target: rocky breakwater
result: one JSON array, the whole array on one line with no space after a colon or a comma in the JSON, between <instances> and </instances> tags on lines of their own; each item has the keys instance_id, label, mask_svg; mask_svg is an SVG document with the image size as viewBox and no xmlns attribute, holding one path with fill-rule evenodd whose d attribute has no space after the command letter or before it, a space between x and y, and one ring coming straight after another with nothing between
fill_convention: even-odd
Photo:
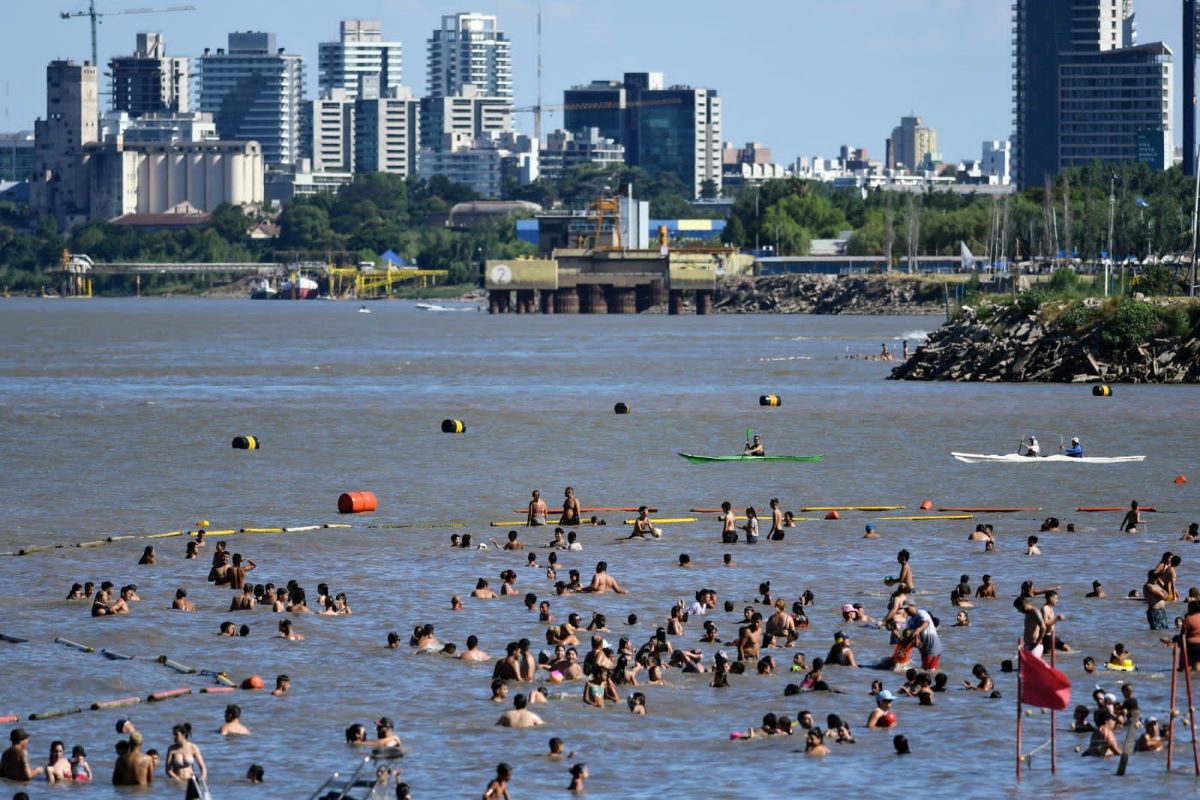
<instances>
[{"instance_id":1,"label":"rocky breakwater","mask_svg":"<svg viewBox=\"0 0 1200 800\"><path fill-rule=\"evenodd\" d=\"M889 379L976 381L1175 383L1200 383L1200 305L1176 301L1147 301L1139 297L1045 302L1030 291L1007 303L964 306L952 320L942 325L906 362L893 369Z\"/></svg>"},{"instance_id":2,"label":"rocky breakwater","mask_svg":"<svg viewBox=\"0 0 1200 800\"><path fill-rule=\"evenodd\" d=\"M824 275L780 275L730 278L718 283L714 299L714 310L719 313L798 313L821 314L934 314L944 312L944 288L938 282L907 278L863 277L847 277Z\"/></svg>"}]
</instances>

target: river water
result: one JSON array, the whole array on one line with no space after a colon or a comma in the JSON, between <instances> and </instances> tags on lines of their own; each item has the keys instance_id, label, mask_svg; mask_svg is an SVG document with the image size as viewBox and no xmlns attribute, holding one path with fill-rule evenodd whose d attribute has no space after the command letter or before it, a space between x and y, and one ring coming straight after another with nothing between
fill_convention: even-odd
<instances>
[{"instance_id":1,"label":"river water","mask_svg":"<svg viewBox=\"0 0 1200 800\"><path fill-rule=\"evenodd\" d=\"M295 303L222 300L9 300L0 308L0 551L192 528L202 518L218 529L351 522L354 528L229 538L230 549L256 561L259 582L298 580L313 600L318 581L350 595L350 617L297 617L301 643L273 638L278 617L266 611L227 613L230 592L205 584L208 560L185 561L183 538L141 539L0 558L0 632L32 641L0 645L0 714L20 715L180 687L201 688L210 679L177 675L153 660L160 655L234 676L290 674L292 694L236 693L253 736L225 742L215 732L229 696L196 694L162 703L28 722L34 763L43 763L52 738L86 746L99 779L87 796L108 799L115 719L132 716L151 746L166 752L171 725L190 720L209 765L214 797L306 797L332 770L352 768L358 755L342 743L345 726L390 715L409 749L403 772L418 798L478 796L501 759L515 765L514 798L562 795L570 761L586 761L594 797L711 796L867 795L886 780L888 794L971 797L1038 793L1085 797L1125 793L1112 762L1078 758L1061 714L1056 778L1043 748L1019 788L1013 779L1014 680L998 671L1021 631L1010 601L1024 578L1063 586L1061 634L1079 650L1059 661L1085 704L1094 682L1115 690L1122 673L1083 674L1082 653L1102 661L1118 639L1132 650L1142 670L1132 676L1143 712L1166 720L1169 653L1146 628L1143 605L1120 599L1167 548L1182 552L1181 586L1200 584L1190 546L1176 540L1196 514L1196 388L1117 385L1112 398L1093 398L1088 386L897 383L884 380L890 365L860 358L938 323L929 317L716 316L712 317L530 316L422 312L410 304ZM601 558L630 594L552 598L554 614L606 612L615 638L648 639L674 600L707 585L737 603L737 615L713 615L727 640L761 579L790 601L809 588L817 598L799 645L810 660L828 649L842 603L862 601L878 617L898 549L910 549L923 603L943 621L944 669L957 686L977 660L992 669L1002 700L951 690L928 709L902 698L896 708L915 755L897 761L889 733L865 730L871 679L900 684L892 674L832 667L826 679L846 694L783 697L789 651L775 651L784 670L772 677L734 676L730 689L709 689L707 676L669 675L669 687L647 687L649 716L583 706L577 686L538 710L548 724L530 732L493 728L501 708L488 701L489 668L383 648L385 633L431 622L442 640L461 644L473 632L493 655L521 636L544 642L543 627L514 600L467 601L465 613L451 613L448 598L513 567L521 590L552 596L542 571L524 569L525 553L449 550L449 534L501 535L488 521L514 519L534 487L554 501L570 483L587 506L656 505L669 517L728 499L738 506L866 504L1042 507L1041 512L977 517L996 524L1000 552L984 555L968 521L878 521L880 540L859 538L876 513L845 512L840 522L803 521L780 543L722 546L714 522L670 525L659 542L616 544L625 513L603 514L615 527L582 529L583 553L562 553L561 563L588 575ZM728 736L772 711L794 717L801 708L846 717L859 737L821 761L804 757L802 737L732 743ZM1053 449L1060 435L1081 434L1091 454L1147 454L1144 464L961 466L949 451L1006 452L1031 431ZM63 602L72 581L135 582L143 599L128 617L93 620L86 605ZM761 433L773 454L824 453L823 463L690 465L674 453L736 453L748 426ZM951 628L950 590L964 572L975 586L984 571L994 575L1001 598L973 610L971 628ZM1117 533L1120 514L1075 514L1079 505L1126 505L1132 497L1161 509L1137 536ZM1195 778L1166 774L1163 754L1137 754L1129 772L1165 791L1196 791ZM349 489L376 493L378 513L339 520L336 497ZM1042 557L1024 557L1024 539L1051 513L1081 532L1042 535ZM890 653L885 634L852 630L860 663ZM53 644L55 635L140 657L121 663ZM176 587L186 587L200 609L193 615L167 611ZM1027 750L1048 738L1049 717L1027 719ZM543 757L552 734L576 754L566 764ZM224 619L251 624L248 638L217 638ZM241 780L251 762L265 765L267 785L253 788ZM238 433L261 437L260 452L229 448ZM134 566L146 543L157 545L157 566ZM452 522L468 527L369 528L373 525ZM445 417L465 420L465 435L441 434ZM1082 599L1097 577L1114 599ZM676 644L693 646L701 627L694 619ZM150 797L181 797L161 776ZM757 405L765 392L783 396L779 409ZM1176 768L1191 761L1181 738ZM695 566L675 566L685 550Z\"/></svg>"}]
</instances>

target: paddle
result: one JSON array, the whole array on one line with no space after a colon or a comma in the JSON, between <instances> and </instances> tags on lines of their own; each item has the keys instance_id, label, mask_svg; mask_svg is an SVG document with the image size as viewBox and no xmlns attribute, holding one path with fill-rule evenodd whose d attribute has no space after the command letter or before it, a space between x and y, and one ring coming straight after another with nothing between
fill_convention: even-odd
<instances>
[{"instance_id":1,"label":"paddle","mask_svg":"<svg viewBox=\"0 0 1200 800\"><path fill-rule=\"evenodd\" d=\"M751 427L747 427L745 433L745 444L744 451L750 449L751 441L753 430Z\"/></svg>"}]
</instances>

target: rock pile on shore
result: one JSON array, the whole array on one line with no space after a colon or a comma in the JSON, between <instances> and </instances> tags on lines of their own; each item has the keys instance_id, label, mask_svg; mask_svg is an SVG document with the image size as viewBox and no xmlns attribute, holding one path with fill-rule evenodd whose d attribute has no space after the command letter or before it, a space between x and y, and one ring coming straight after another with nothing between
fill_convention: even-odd
<instances>
[{"instance_id":1,"label":"rock pile on shore","mask_svg":"<svg viewBox=\"0 0 1200 800\"><path fill-rule=\"evenodd\" d=\"M714 310L719 313L799 313L822 314L934 314L943 312L943 288L936 282L878 277L845 277L825 275L782 275L730 278L718 284L714 298Z\"/></svg>"},{"instance_id":2,"label":"rock pile on shore","mask_svg":"<svg viewBox=\"0 0 1200 800\"><path fill-rule=\"evenodd\" d=\"M907 361L893 369L889 379L1007 382L1068 382L1187 383L1200 382L1200 342L1194 329L1184 335L1147 335L1145 340L1115 344L1112 318L1104 318L1100 300L1086 300L1074 305L1083 312L1087 321L1081 325L1079 311L1069 315L1059 306L1044 307L1031 314L1014 307L996 309L963 307L955 318L939 327ZM1161 315L1164 306L1140 303Z\"/></svg>"}]
</instances>

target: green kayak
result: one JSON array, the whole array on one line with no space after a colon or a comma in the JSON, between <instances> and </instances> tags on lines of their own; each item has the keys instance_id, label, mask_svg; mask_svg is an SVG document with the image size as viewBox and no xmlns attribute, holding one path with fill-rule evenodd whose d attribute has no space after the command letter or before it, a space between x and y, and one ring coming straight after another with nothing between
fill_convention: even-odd
<instances>
[{"instance_id":1,"label":"green kayak","mask_svg":"<svg viewBox=\"0 0 1200 800\"><path fill-rule=\"evenodd\" d=\"M701 456L681 452L677 454L694 464L721 462L749 461L754 462L819 462L823 459L823 455L800 455L790 456L786 455L772 456L729 455L723 456Z\"/></svg>"}]
</instances>

